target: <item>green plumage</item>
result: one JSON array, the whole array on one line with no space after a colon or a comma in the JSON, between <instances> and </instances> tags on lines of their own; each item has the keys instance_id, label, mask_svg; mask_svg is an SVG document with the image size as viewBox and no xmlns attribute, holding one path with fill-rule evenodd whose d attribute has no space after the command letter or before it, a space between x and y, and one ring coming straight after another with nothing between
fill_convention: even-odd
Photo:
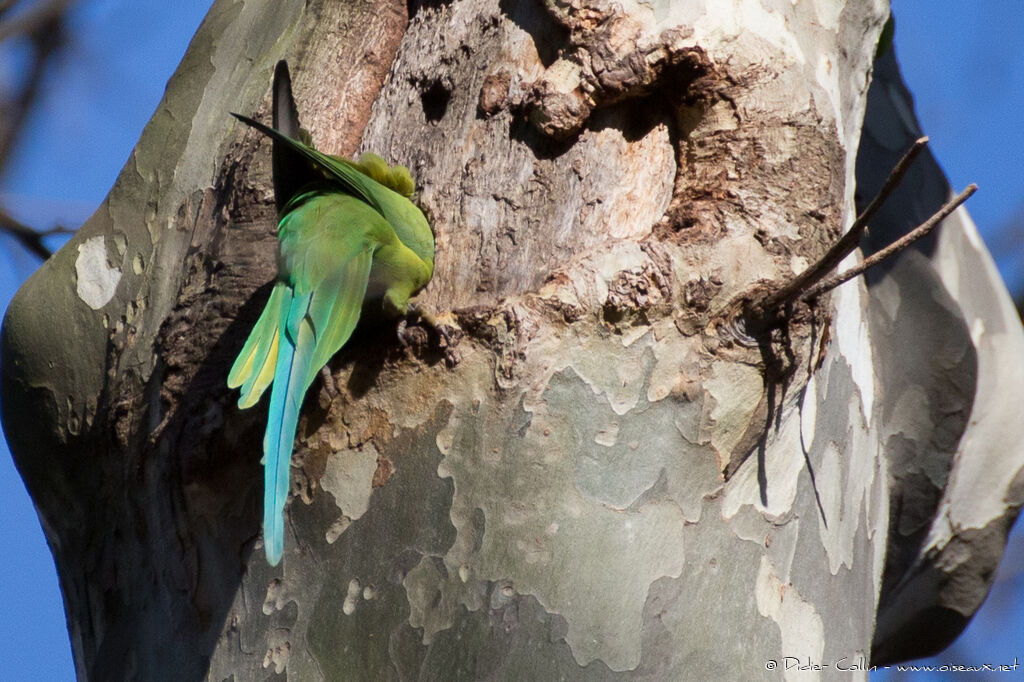
<instances>
[{"instance_id":1,"label":"green plumage","mask_svg":"<svg viewBox=\"0 0 1024 682\"><path fill-rule=\"evenodd\" d=\"M283 509L287 497L291 451L303 397L319 371L349 339L367 300L379 304L387 315L404 316L411 297L429 282L433 270L434 236L422 212L408 198L415 188L410 173L402 166L391 167L376 155L366 154L357 162L329 156L249 118L233 115L274 139L275 192L289 191L290 196L277 196L279 209L279 276L265 308L229 373L228 387L240 387L239 408L254 406L268 386L272 386L264 448L265 483L264 536L267 560L275 566L283 553ZM275 74L275 121L284 120L283 130L299 131L286 65L282 61Z\"/></svg>"}]
</instances>

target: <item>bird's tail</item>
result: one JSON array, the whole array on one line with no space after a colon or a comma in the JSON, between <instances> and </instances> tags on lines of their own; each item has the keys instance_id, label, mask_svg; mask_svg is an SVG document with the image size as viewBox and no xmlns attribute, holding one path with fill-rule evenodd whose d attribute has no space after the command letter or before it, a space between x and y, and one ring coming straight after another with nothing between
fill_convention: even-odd
<instances>
[{"instance_id":1,"label":"bird's tail","mask_svg":"<svg viewBox=\"0 0 1024 682\"><path fill-rule=\"evenodd\" d=\"M278 353L280 318L287 312L286 299L290 300L288 286L283 282L277 282L267 303L257 322L229 372L227 383L229 388L241 388L238 405L240 409L246 409L256 404L274 377Z\"/></svg>"},{"instance_id":2,"label":"bird's tail","mask_svg":"<svg viewBox=\"0 0 1024 682\"><path fill-rule=\"evenodd\" d=\"M283 512L289 488L291 454L300 411L308 381L315 343L313 330L307 315L312 294L296 295L290 289L286 289L284 303L279 321L277 361L272 387L264 445L264 541L267 560L272 565L278 565L283 552L284 538L284 521Z\"/></svg>"}]
</instances>

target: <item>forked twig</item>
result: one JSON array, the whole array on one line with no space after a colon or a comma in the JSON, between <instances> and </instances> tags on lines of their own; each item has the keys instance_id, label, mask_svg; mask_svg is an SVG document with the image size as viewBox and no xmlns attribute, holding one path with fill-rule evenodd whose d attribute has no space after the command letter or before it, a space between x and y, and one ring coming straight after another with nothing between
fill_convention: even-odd
<instances>
[{"instance_id":1,"label":"forked twig","mask_svg":"<svg viewBox=\"0 0 1024 682\"><path fill-rule=\"evenodd\" d=\"M944 205L926 221L915 228L910 232L879 251L866 258L859 264L842 273L836 273L818 282L798 297L802 300L808 301L859 275L890 256L904 249L914 242L930 233L936 226L977 191L977 185L972 183L960 193Z\"/></svg>"},{"instance_id":2,"label":"forked twig","mask_svg":"<svg viewBox=\"0 0 1024 682\"><path fill-rule=\"evenodd\" d=\"M864 232L877 211L902 180L910 166L927 144L930 138L925 136L917 139L896 165L875 197L858 217L850 228L828 251L821 259L807 268L787 284L767 298L762 305L764 310L775 310L790 301L802 298L802 294L838 266L840 262L856 249Z\"/></svg>"},{"instance_id":3,"label":"forked twig","mask_svg":"<svg viewBox=\"0 0 1024 682\"><path fill-rule=\"evenodd\" d=\"M809 301L859 275L928 234L944 219L966 201L978 188L973 183L944 205L923 223L891 244L868 257L861 263L842 273L832 274L841 262L856 249L864 232L877 211L900 183L910 166L927 144L929 138L923 137L917 140L898 162L877 194L844 235L827 251L825 255L783 286L746 306L744 316L757 327L771 326L784 306L794 301Z\"/></svg>"},{"instance_id":4,"label":"forked twig","mask_svg":"<svg viewBox=\"0 0 1024 682\"><path fill-rule=\"evenodd\" d=\"M0 210L0 233L5 232L9 234L20 243L23 247L43 260L48 259L52 254L51 250L42 242L44 237L56 234L71 234L75 231L59 226L43 231L38 231L19 222L4 211Z\"/></svg>"}]
</instances>

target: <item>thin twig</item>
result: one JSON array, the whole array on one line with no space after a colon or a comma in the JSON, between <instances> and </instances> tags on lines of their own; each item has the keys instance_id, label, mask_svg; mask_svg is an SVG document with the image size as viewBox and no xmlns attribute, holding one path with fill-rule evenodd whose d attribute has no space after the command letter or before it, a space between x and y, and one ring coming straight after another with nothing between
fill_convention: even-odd
<instances>
[{"instance_id":1,"label":"thin twig","mask_svg":"<svg viewBox=\"0 0 1024 682\"><path fill-rule=\"evenodd\" d=\"M810 300L861 274L890 256L906 248L914 242L930 233L937 225L975 193L978 185L972 184L944 205L926 221L915 228L910 232L879 251L866 258L859 264L842 273L838 273L820 281L798 297L804 301Z\"/></svg>"},{"instance_id":2,"label":"thin twig","mask_svg":"<svg viewBox=\"0 0 1024 682\"><path fill-rule=\"evenodd\" d=\"M840 262L856 249L865 230L877 211L901 181L912 163L928 143L928 136L917 139L893 169L886 181L875 197L858 217L850 228L828 251L822 258L799 274L786 285L765 299L762 305L764 311L776 310L786 303L804 297L803 294L838 266Z\"/></svg>"},{"instance_id":3,"label":"thin twig","mask_svg":"<svg viewBox=\"0 0 1024 682\"><path fill-rule=\"evenodd\" d=\"M4 212L0 210L0 231L9 233L25 248L45 261L52 255L52 251L45 246L42 241L44 237L56 234L71 234L75 231L61 226L42 231L35 230L21 223Z\"/></svg>"},{"instance_id":4,"label":"thin twig","mask_svg":"<svg viewBox=\"0 0 1024 682\"><path fill-rule=\"evenodd\" d=\"M14 18L0 24L0 42L17 35L30 35L38 30L46 28L55 20L61 20L72 0L52 0L48 2L40 2Z\"/></svg>"},{"instance_id":5,"label":"thin twig","mask_svg":"<svg viewBox=\"0 0 1024 682\"><path fill-rule=\"evenodd\" d=\"M13 38L26 38L32 50L31 60L15 93L4 93L0 100L0 171L4 170L10 158L10 154L23 128L29 112L38 97L48 66L65 44L65 26L68 9L75 0L41 0L22 12L11 15L9 11L15 3L9 0L0 0L0 43ZM0 232L10 233L23 247L43 260L48 259L52 251L42 242L47 235L69 233L73 231L58 227L44 231L37 231L21 223L0 209Z\"/></svg>"},{"instance_id":6,"label":"thin twig","mask_svg":"<svg viewBox=\"0 0 1024 682\"><path fill-rule=\"evenodd\" d=\"M50 22L42 26L31 24L21 26L24 30L32 29L24 35L30 42L32 49L31 61L26 69L27 75L21 79L21 84L18 92L0 98L0 169L5 167L18 136L22 130L29 111L37 99L49 65L64 45L65 25L63 15L44 12L33 16L40 20L46 19ZM19 28L15 20L0 23L0 41L15 34L10 32ZM53 4L63 6L62 2Z\"/></svg>"},{"instance_id":7,"label":"thin twig","mask_svg":"<svg viewBox=\"0 0 1024 682\"><path fill-rule=\"evenodd\" d=\"M17 0L0 0L0 20L2 20L4 14L5 14L9 11L16 1Z\"/></svg>"}]
</instances>

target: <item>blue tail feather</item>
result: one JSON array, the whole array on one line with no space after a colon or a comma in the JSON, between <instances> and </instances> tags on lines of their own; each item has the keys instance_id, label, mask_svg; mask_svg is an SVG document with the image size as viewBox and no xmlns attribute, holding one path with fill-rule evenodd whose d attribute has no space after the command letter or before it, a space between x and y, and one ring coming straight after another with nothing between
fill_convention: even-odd
<instances>
[{"instance_id":1,"label":"blue tail feather","mask_svg":"<svg viewBox=\"0 0 1024 682\"><path fill-rule=\"evenodd\" d=\"M309 323L303 320L304 313L308 308L311 295L293 297L280 319L280 338L275 375L272 386L264 445L264 540L267 559L271 565L277 565L283 553L284 537L284 523L283 512L289 488L291 455L300 411L306 387L304 383L314 344Z\"/></svg>"}]
</instances>

